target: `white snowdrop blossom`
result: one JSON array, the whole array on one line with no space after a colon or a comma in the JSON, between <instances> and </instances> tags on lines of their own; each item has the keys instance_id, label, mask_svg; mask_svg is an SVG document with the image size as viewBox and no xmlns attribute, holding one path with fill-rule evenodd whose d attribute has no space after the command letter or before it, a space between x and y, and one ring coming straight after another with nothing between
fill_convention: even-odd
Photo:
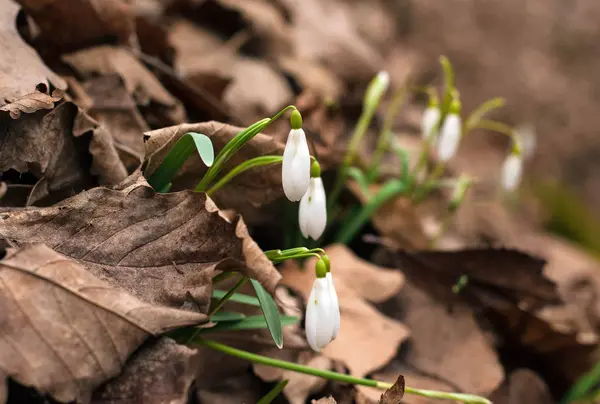
<instances>
[{"instance_id":1,"label":"white snowdrop blossom","mask_svg":"<svg viewBox=\"0 0 600 404\"><path fill-rule=\"evenodd\" d=\"M516 153L511 153L505 160L503 164L502 171L502 185L504 189L508 191L512 191L516 189L520 183L522 175L523 167L523 160L522 156Z\"/></svg>"},{"instance_id":2,"label":"white snowdrop blossom","mask_svg":"<svg viewBox=\"0 0 600 404\"><path fill-rule=\"evenodd\" d=\"M333 308L332 308L334 315L333 322L334 324L332 336L332 340L335 340L339 332L340 326L340 318L339 303L333 279L331 272L326 273L326 278L329 284L330 291Z\"/></svg>"},{"instance_id":3,"label":"white snowdrop blossom","mask_svg":"<svg viewBox=\"0 0 600 404\"><path fill-rule=\"evenodd\" d=\"M295 202L300 200L308 190L310 178L310 166L311 166L309 149L304 131L300 128L291 130L288 136L283 156L282 167L282 183L285 195L291 201Z\"/></svg>"},{"instance_id":4,"label":"white snowdrop blossom","mask_svg":"<svg viewBox=\"0 0 600 404\"><path fill-rule=\"evenodd\" d=\"M438 159L442 162L446 162L452 158L456 154L461 136L462 126L462 122L460 116L455 113L450 113L445 117L440 133L437 149Z\"/></svg>"},{"instance_id":5,"label":"white snowdrop blossom","mask_svg":"<svg viewBox=\"0 0 600 404\"><path fill-rule=\"evenodd\" d=\"M325 229L327 221L326 196L323 184L321 177L311 177L308 190L301 199L299 210L299 225L301 232L305 238L311 237L315 240L319 239L323 233Z\"/></svg>"},{"instance_id":6,"label":"white snowdrop blossom","mask_svg":"<svg viewBox=\"0 0 600 404\"><path fill-rule=\"evenodd\" d=\"M441 114L440 109L436 106L428 106L424 112L422 117L421 124L422 135L423 139L435 138L436 133L434 132L440 118Z\"/></svg>"}]
</instances>

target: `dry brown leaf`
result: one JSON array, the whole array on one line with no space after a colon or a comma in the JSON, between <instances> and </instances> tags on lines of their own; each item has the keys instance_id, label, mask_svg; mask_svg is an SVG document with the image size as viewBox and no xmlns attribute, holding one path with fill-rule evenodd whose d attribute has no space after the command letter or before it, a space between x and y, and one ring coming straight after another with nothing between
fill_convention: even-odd
<instances>
[{"instance_id":1,"label":"dry brown leaf","mask_svg":"<svg viewBox=\"0 0 600 404\"><path fill-rule=\"evenodd\" d=\"M305 91L310 91L315 93L326 100L331 101L338 100L341 96L344 89L343 82L328 69L314 61L308 60L299 60L289 56L281 56L278 61L281 68L297 80L301 84Z\"/></svg>"},{"instance_id":2,"label":"dry brown leaf","mask_svg":"<svg viewBox=\"0 0 600 404\"><path fill-rule=\"evenodd\" d=\"M9 112L11 118L18 119L23 112L28 113L32 113L42 109L50 109L54 108L54 103L59 101L63 95L60 90L55 90L52 95L50 95L37 91L25 95L8 104L7 104L0 108L1 111Z\"/></svg>"},{"instance_id":3,"label":"dry brown leaf","mask_svg":"<svg viewBox=\"0 0 600 404\"><path fill-rule=\"evenodd\" d=\"M133 54L124 48L112 46L97 46L63 56L63 60L81 75L87 78L97 75L107 75L116 74L121 77L127 90L133 97L137 104L147 106L151 101L166 110L167 124L185 121L185 113L180 102L169 93L160 82Z\"/></svg>"},{"instance_id":4,"label":"dry brown leaf","mask_svg":"<svg viewBox=\"0 0 600 404\"><path fill-rule=\"evenodd\" d=\"M66 84L61 78L48 68L32 47L23 41L16 28L16 18L20 8L11 0L0 0L0 41L3 45L3 56L0 62L0 107L33 92L39 85L44 90L48 90L50 83L62 90L66 89Z\"/></svg>"},{"instance_id":5,"label":"dry brown leaf","mask_svg":"<svg viewBox=\"0 0 600 404\"><path fill-rule=\"evenodd\" d=\"M218 209L205 194L188 191L156 195L137 172L117 189L97 188L84 192L53 207L4 212L0 217L0 236L15 243L44 242L59 252L77 260L95 275L125 289L146 302L173 307L205 311L210 301L211 280L215 270L236 270L258 280L272 293L280 277L275 268L249 236L244 222L238 217L236 221L230 222L221 217Z\"/></svg>"},{"instance_id":6,"label":"dry brown leaf","mask_svg":"<svg viewBox=\"0 0 600 404\"><path fill-rule=\"evenodd\" d=\"M245 217L262 205L273 201L283 195L283 190L281 184L281 165L272 165L256 169L250 170L238 176L217 192L213 196L218 205L225 209L234 209ZM182 136L189 132L201 133L211 138L216 154L220 151L233 137L244 129L218 122L212 121L195 124L184 124L160 129L146 133L146 166L144 174L149 177L160 164L170 149ZM279 142L264 134L258 134L234 155L224 167L221 176L240 163L254 157L271 154L278 155L283 155L284 144ZM198 184L207 169L197 154L193 154L184 164L172 181L172 190L193 189ZM243 194L244 198L239 197Z\"/></svg>"},{"instance_id":7,"label":"dry brown leaf","mask_svg":"<svg viewBox=\"0 0 600 404\"><path fill-rule=\"evenodd\" d=\"M197 352L185 346L179 345L165 337L156 340L148 341L136 352L129 359L120 375L95 391L92 400L92 404L128 404L133 403L156 404L184 404L188 402L189 391L195 376L195 370L193 357Z\"/></svg>"},{"instance_id":8,"label":"dry brown leaf","mask_svg":"<svg viewBox=\"0 0 600 404\"><path fill-rule=\"evenodd\" d=\"M125 2L121 0L48 0L41 2L37 0L18 0L25 10L35 21L41 31L40 39L45 45L64 51L72 51L82 47L104 42L107 37L117 37L122 44L130 45L135 42L135 19L131 7Z\"/></svg>"},{"instance_id":9,"label":"dry brown leaf","mask_svg":"<svg viewBox=\"0 0 600 404\"><path fill-rule=\"evenodd\" d=\"M495 392L490 395L490 400L496 404L552 404L556 402L553 398L546 383L534 372L528 369L519 369L512 371L504 383Z\"/></svg>"},{"instance_id":10,"label":"dry brown leaf","mask_svg":"<svg viewBox=\"0 0 600 404\"><path fill-rule=\"evenodd\" d=\"M387 390L381 395L380 404L398 404L402 399L404 395L405 383L404 377L401 374L394 383L391 388Z\"/></svg>"},{"instance_id":11,"label":"dry brown leaf","mask_svg":"<svg viewBox=\"0 0 600 404\"><path fill-rule=\"evenodd\" d=\"M34 244L18 249L10 249L0 265L2 312L2 348L0 354L3 370L14 380L64 402L73 401L88 402L93 390L102 383L118 374L129 355L150 335L155 336L176 328L198 324L208 320L204 314L151 305L141 301L118 287L99 279L74 260L59 254L42 244Z\"/></svg>"},{"instance_id":12,"label":"dry brown leaf","mask_svg":"<svg viewBox=\"0 0 600 404\"><path fill-rule=\"evenodd\" d=\"M50 112L40 111L21 116L19 120L13 120L5 113L0 113L0 124L3 146L0 152L0 171L13 169L21 173L30 172L39 179L28 197L27 204L46 203L63 199L75 192L94 185L98 182L105 184L114 184L124 179L127 174L113 146L111 137L72 103L67 102L58 106ZM91 170L84 166L91 160Z\"/></svg>"},{"instance_id":13,"label":"dry brown leaf","mask_svg":"<svg viewBox=\"0 0 600 404\"><path fill-rule=\"evenodd\" d=\"M403 284L403 276L396 271L387 270L365 262L352 254L345 246L336 245L325 249L332 263L332 270L340 303L341 325L338 337L323 350L322 354L329 358L341 361L347 365L352 375L362 377L385 365L394 357L399 346L409 335L409 330L401 323L383 315L366 301L381 302L393 296ZM304 270L287 263L283 270L283 284L300 291L306 300L308 296L314 279L314 269L315 260L308 260Z\"/></svg>"},{"instance_id":14,"label":"dry brown leaf","mask_svg":"<svg viewBox=\"0 0 600 404\"><path fill-rule=\"evenodd\" d=\"M324 397L320 399L311 401L311 404L336 404L336 400L331 396L327 397Z\"/></svg>"},{"instance_id":15,"label":"dry brown leaf","mask_svg":"<svg viewBox=\"0 0 600 404\"><path fill-rule=\"evenodd\" d=\"M374 374L373 379L390 383L394 383L397 379L399 374L403 375L405 381L405 385L415 388L444 391L450 392L456 391L457 387L453 385L435 378L426 376L419 372L412 371L408 368L404 366L398 366L397 359L383 370ZM358 394L356 400L357 404L379 404L381 396L380 390L369 388L362 386L358 386ZM410 394L406 394L402 403L419 404L439 404L439 400Z\"/></svg>"}]
</instances>

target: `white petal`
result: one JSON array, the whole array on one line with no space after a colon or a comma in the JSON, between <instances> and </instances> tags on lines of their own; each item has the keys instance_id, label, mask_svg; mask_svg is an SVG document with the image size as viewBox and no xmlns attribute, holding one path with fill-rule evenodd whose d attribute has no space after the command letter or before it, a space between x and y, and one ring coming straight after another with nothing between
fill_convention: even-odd
<instances>
[{"instance_id":1,"label":"white petal","mask_svg":"<svg viewBox=\"0 0 600 404\"><path fill-rule=\"evenodd\" d=\"M505 160L502 169L502 185L507 191L511 191L516 189L520 182L522 174L523 165L523 161L521 157L511 153Z\"/></svg>"},{"instance_id":2,"label":"white petal","mask_svg":"<svg viewBox=\"0 0 600 404\"><path fill-rule=\"evenodd\" d=\"M434 132L436 126L440 118L440 112L439 108L435 107L428 107L424 112L422 118L421 125L422 133L422 137L425 139L430 138L434 138L437 136Z\"/></svg>"},{"instance_id":3,"label":"white petal","mask_svg":"<svg viewBox=\"0 0 600 404\"><path fill-rule=\"evenodd\" d=\"M453 114L449 114L445 119L441 130L438 145L438 159L444 163L453 157L457 151L461 135L462 125L460 116Z\"/></svg>"},{"instance_id":4,"label":"white petal","mask_svg":"<svg viewBox=\"0 0 600 404\"><path fill-rule=\"evenodd\" d=\"M291 201L299 201L307 191L310 179L310 154L304 131L301 129L290 130L283 155L282 170L282 183L285 195Z\"/></svg>"},{"instance_id":5,"label":"white petal","mask_svg":"<svg viewBox=\"0 0 600 404\"><path fill-rule=\"evenodd\" d=\"M305 325L307 340L312 349L318 352L331 341L333 330L333 318L332 305L329 284L326 278L316 278L307 303L307 308L306 312Z\"/></svg>"},{"instance_id":6,"label":"white petal","mask_svg":"<svg viewBox=\"0 0 600 404\"><path fill-rule=\"evenodd\" d=\"M316 240L323 234L327 223L326 197L322 179L319 177L310 179L309 189L303 197L300 203L299 216L299 223L302 234L306 238L310 237Z\"/></svg>"},{"instance_id":7,"label":"white petal","mask_svg":"<svg viewBox=\"0 0 600 404\"><path fill-rule=\"evenodd\" d=\"M336 338L339 332L340 326L340 318L339 303L338 298L334 284L331 272L326 273L326 278L329 284L330 292L332 303L333 320L332 341Z\"/></svg>"}]
</instances>

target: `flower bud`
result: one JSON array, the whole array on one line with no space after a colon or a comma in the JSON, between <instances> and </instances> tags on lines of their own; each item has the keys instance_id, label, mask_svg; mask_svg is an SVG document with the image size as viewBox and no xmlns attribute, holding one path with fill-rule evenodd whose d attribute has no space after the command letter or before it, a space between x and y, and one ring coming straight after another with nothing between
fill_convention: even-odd
<instances>
[{"instance_id":1,"label":"flower bud","mask_svg":"<svg viewBox=\"0 0 600 404\"><path fill-rule=\"evenodd\" d=\"M446 162L452 158L456 153L462 133L462 121L460 117L460 101L456 97L452 102L449 113L445 118L439 135L437 154L438 152L438 159L442 162Z\"/></svg>"},{"instance_id":2,"label":"flower bud","mask_svg":"<svg viewBox=\"0 0 600 404\"><path fill-rule=\"evenodd\" d=\"M321 237L326 227L327 219L326 196L322 180L320 176L320 170L318 162L314 161L311 171L311 175L313 175L310 179L309 186L307 191L300 201L299 214L299 224L301 232L305 238L311 237L315 240Z\"/></svg>"},{"instance_id":3,"label":"flower bud","mask_svg":"<svg viewBox=\"0 0 600 404\"><path fill-rule=\"evenodd\" d=\"M310 179L310 154L304 131L300 128L291 130L288 136L283 156L282 167L282 183L285 195L291 202L299 201L308 190Z\"/></svg>"},{"instance_id":4,"label":"flower bud","mask_svg":"<svg viewBox=\"0 0 600 404\"><path fill-rule=\"evenodd\" d=\"M372 79L368 86L364 96L363 105L364 109L375 109L379 103L381 98L387 89L389 85L389 75L386 71L381 71Z\"/></svg>"}]
</instances>

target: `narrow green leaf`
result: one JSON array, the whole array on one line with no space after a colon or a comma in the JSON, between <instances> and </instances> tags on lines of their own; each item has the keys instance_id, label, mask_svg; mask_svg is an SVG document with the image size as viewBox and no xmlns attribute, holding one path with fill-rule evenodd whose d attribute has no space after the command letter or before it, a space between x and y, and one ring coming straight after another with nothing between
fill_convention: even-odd
<instances>
[{"instance_id":1,"label":"narrow green leaf","mask_svg":"<svg viewBox=\"0 0 600 404\"><path fill-rule=\"evenodd\" d=\"M247 317L243 314L241 313L231 312L217 312L210 317L210 321L215 323L233 321L238 321L243 319Z\"/></svg>"},{"instance_id":2,"label":"narrow green leaf","mask_svg":"<svg viewBox=\"0 0 600 404\"><path fill-rule=\"evenodd\" d=\"M226 321L217 323L215 326L208 328L199 328L199 334L218 331L235 331L253 329L261 329L268 328L268 324L265 320L265 317L261 315L249 316L243 319L235 321ZM296 323L300 320L295 316L277 315L277 320L280 325L291 325Z\"/></svg>"},{"instance_id":3,"label":"narrow green leaf","mask_svg":"<svg viewBox=\"0 0 600 404\"><path fill-rule=\"evenodd\" d=\"M260 302L256 297L239 293L234 293L228 301L240 303L260 307ZM218 290L214 289L212 295L212 299L222 299L228 292L223 290Z\"/></svg>"},{"instance_id":4,"label":"narrow green leaf","mask_svg":"<svg viewBox=\"0 0 600 404\"><path fill-rule=\"evenodd\" d=\"M268 328L277 347L281 349L283 346L283 341L282 326L277 305L271 296L263 287L259 282L254 279L250 279L254 288L262 310Z\"/></svg>"},{"instance_id":5,"label":"narrow green leaf","mask_svg":"<svg viewBox=\"0 0 600 404\"><path fill-rule=\"evenodd\" d=\"M281 381L270 391L257 402L257 404L269 404L278 396L288 383L287 379Z\"/></svg>"},{"instance_id":6,"label":"narrow green leaf","mask_svg":"<svg viewBox=\"0 0 600 404\"><path fill-rule=\"evenodd\" d=\"M369 181L362 171L356 167L351 167L347 169L347 174L356 181L364 195L370 200L371 194L368 188Z\"/></svg>"},{"instance_id":7,"label":"narrow green leaf","mask_svg":"<svg viewBox=\"0 0 600 404\"><path fill-rule=\"evenodd\" d=\"M214 158L214 150L210 138L205 135L198 133L190 132L181 137L173 147L169 151L167 155L161 164L152 174L148 179L148 183L156 190L162 190L169 185L172 179L187 159L196 150L203 162L209 167L213 164Z\"/></svg>"}]
</instances>

